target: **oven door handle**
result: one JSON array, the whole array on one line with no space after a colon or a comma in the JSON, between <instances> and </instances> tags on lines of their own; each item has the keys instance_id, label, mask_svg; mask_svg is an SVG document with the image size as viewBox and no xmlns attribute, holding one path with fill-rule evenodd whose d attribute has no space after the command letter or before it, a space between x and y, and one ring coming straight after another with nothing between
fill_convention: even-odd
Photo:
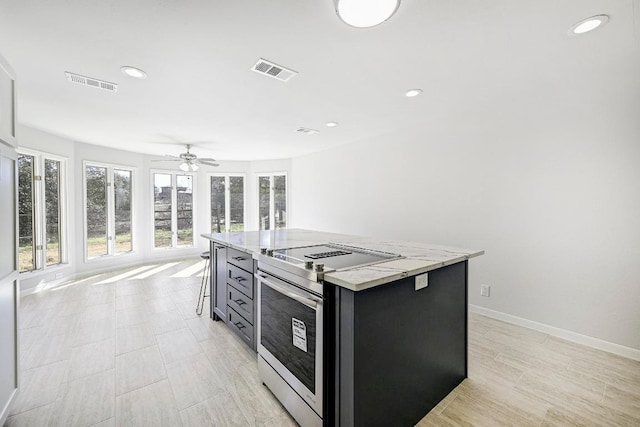
<instances>
[{"instance_id":1,"label":"oven door handle","mask_svg":"<svg viewBox=\"0 0 640 427\"><path fill-rule=\"evenodd\" d=\"M317 302L311 299L297 294L289 290L266 279L265 275L256 274L257 279L276 291L289 297L299 302L308 307L313 309L317 309Z\"/></svg>"}]
</instances>

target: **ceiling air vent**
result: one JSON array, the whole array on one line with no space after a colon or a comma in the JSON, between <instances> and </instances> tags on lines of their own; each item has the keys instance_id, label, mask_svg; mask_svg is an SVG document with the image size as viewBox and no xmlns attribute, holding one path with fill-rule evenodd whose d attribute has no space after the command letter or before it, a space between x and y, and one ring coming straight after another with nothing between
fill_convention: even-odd
<instances>
[{"instance_id":1,"label":"ceiling air vent","mask_svg":"<svg viewBox=\"0 0 640 427\"><path fill-rule=\"evenodd\" d=\"M99 89L105 90L111 92L117 92L117 84L104 81L97 79L84 76L76 74L69 72L65 72L66 79L70 82L81 85L93 87Z\"/></svg>"},{"instance_id":2,"label":"ceiling air vent","mask_svg":"<svg viewBox=\"0 0 640 427\"><path fill-rule=\"evenodd\" d=\"M320 131L312 129L303 127L299 128L296 131L304 134L309 134L309 135L318 133Z\"/></svg>"},{"instance_id":3,"label":"ceiling air vent","mask_svg":"<svg viewBox=\"0 0 640 427\"><path fill-rule=\"evenodd\" d=\"M251 69L256 72L265 75L272 77L278 80L286 82L292 77L299 73L297 72L275 64L269 61L260 58L257 62Z\"/></svg>"}]
</instances>

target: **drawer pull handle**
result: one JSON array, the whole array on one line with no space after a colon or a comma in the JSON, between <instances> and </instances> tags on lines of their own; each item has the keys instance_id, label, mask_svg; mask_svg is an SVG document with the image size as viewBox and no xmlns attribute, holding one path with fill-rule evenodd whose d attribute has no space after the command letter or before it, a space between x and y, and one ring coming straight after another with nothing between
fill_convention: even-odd
<instances>
[{"instance_id":1,"label":"drawer pull handle","mask_svg":"<svg viewBox=\"0 0 640 427\"><path fill-rule=\"evenodd\" d=\"M244 305L245 304L247 303L245 301L241 299L236 299L238 300L233 300L234 302L240 306Z\"/></svg>"},{"instance_id":2,"label":"drawer pull handle","mask_svg":"<svg viewBox=\"0 0 640 427\"><path fill-rule=\"evenodd\" d=\"M238 257L233 257L231 258L237 261L245 261L247 258L240 256L236 256Z\"/></svg>"},{"instance_id":3,"label":"drawer pull handle","mask_svg":"<svg viewBox=\"0 0 640 427\"><path fill-rule=\"evenodd\" d=\"M245 327L241 322L237 322L233 324L237 327L239 328L237 329L244 329Z\"/></svg>"},{"instance_id":4,"label":"drawer pull handle","mask_svg":"<svg viewBox=\"0 0 640 427\"><path fill-rule=\"evenodd\" d=\"M247 280L247 279L241 276L237 276L239 277L232 277L232 279L237 281L240 282Z\"/></svg>"}]
</instances>

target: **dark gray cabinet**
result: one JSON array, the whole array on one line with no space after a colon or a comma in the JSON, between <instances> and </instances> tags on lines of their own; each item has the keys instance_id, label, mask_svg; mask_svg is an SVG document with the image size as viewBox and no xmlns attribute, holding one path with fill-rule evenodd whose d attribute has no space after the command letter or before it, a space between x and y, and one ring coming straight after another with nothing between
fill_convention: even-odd
<instances>
[{"instance_id":1,"label":"dark gray cabinet","mask_svg":"<svg viewBox=\"0 0 640 427\"><path fill-rule=\"evenodd\" d=\"M211 242L211 261L210 266L211 270L210 279L210 294L212 295L211 302L211 318L215 320L227 318L227 288L226 284L227 268L227 246Z\"/></svg>"},{"instance_id":2,"label":"dark gray cabinet","mask_svg":"<svg viewBox=\"0 0 640 427\"><path fill-rule=\"evenodd\" d=\"M329 398L326 425L337 425L345 427L413 426L459 384L467 377L467 261L429 271L428 287L416 290L414 276L358 292L325 283L326 305L325 346L330 356L325 359Z\"/></svg>"},{"instance_id":3,"label":"dark gray cabinet","mask_svg":"<svg viewBox=\"0 0 640 427\"><path fill-rule=\"evenodd\" d=\"M254 325L256 314L254 274L255 270L252 255L221 244L212 242L211 247L212 258L211 263L211 303L211 318L215 320L223 319L231 330L235 332L245 343L255 351L256 347L256 331Z\"/></svg>"}]
</instances>

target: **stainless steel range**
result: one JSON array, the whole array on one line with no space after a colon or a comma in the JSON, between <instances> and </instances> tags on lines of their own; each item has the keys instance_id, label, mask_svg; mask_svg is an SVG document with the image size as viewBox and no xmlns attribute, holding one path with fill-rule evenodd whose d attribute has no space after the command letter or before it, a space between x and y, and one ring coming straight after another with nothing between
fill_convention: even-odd
<instances>
[{"instance_id":1,"label":"stainless steel range","mask_svg":"<svg viewBox=\"0 0 640 427\"><path fill-rule=\"evenodd\" d=\"M271 390L301 426L321 426L325 407L323 396L324 370L323 349L324 303L323 282L325 273L378 263L401 257L400 255L335 244L309 246L280 249L262 249L258 259L258 270L256 274L258 294L258 366L260 378Z\"/></svg>"}]
</instances>

